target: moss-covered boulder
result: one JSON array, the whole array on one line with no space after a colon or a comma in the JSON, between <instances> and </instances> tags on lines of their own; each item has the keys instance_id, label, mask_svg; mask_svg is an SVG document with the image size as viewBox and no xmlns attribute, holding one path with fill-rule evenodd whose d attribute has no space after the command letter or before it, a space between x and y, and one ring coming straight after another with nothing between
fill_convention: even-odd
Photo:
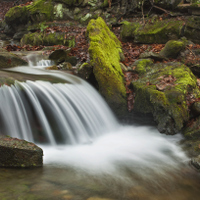
<instances>
[{"instance_id":1,"label":"moss-covered boulder","mask_svg":"<svg viewBox=\"0 0 200 200\"><path fill-rule=\"evenodd\" d=\"M187 19L184 31L184 35L187 39L192 41L192 42L200 44L200 17L194 16L192 16Z\"/></svg>"},{"instance_id":2,"label":"moss-covered boulder","mask_svg":"<svg viewBox=\"0 0 200 200\"><path fill-rule=\"evenodd\" d=\"M24 140L20 140L16 138L4 137L0 137L0 155L1 153L0 160L0 167L41 167L43 164L43 153L42 149L35 145L35 144L28 142Z\"/></svg>"},{"instance_id":3,"label":"moss-covered boulder","mask_svg":"<svg viewBox=\"0 0 200 200\"><path fill-rule=\"evenodd\" d=\"M170 40L176 40L180 38L182 34L182 29L184 25L184 22L180 20L181 21L170 20L166 20L160 21L158 20L153 23L148 23L144 26L138 23L123 23L121 34L121 37L123 41L133 40L136 43L146 43L150 44L155 43L165 43Z\"/></svg>"},{"instance_id":4,"label":"moss-covered boulder","mask_svg":"<svg viewBox=\"0 0 200 200\"><path fill-rule=\"evenodd\" d=\"M1 70L3 68L8 68L18 66L24 66L28 64L27 62L14 54L7 52L0 52L0 66Z\"/></svg>"},{"instance_id":5,"label":"moss-covered boulder","mask_svg":"<svg viewBox=\"0 0 200 200\"><path fill-rule=\"evenodd\" d=\"M51 0L37 0L33 2L33 4L26 6L26 8L28 11L30 16L30 20L33 22L49 21L53 20L53 1Z\"/></svg>"},{"instance_id":6,"label":"moss-covered boulder","mask_svg":"<svg viewBox=\"0 0 200 200\"><path fill-rule=\"evenodd\" d=\"M171 40L167 42L164 48L163 48L159 54L164 57L169 58L176 58L180 52L180 51L184 49L186 45L186 42L181 40Z\"/></svg>"},{"instance_id":7,"label":"moss-covered boulder","mask_svg":"<svg viewBox=\"0 0 200 200\"><path fill-rule=\"evenodd\" d=\"M174 134L180 131L183 127L185 122L189 121L189 114L187 101L188 95L192 94L194 98L200 96L199 87L198 89L196 78L188 67L180 63L169 63L167 64L156 64L153 66L149 67L145 64L144 68L147 72L145 74L143 69L143 72L138 80L132 82L134 93L135 91L135 96L134 111L142 113L149 113L153 114L154 118L158 125L158 130L163 133L170 134Z\"/></svg>"},{"instance_id":8,"label":"moss-covered boulder","mask_svg":"<svg viewBox=\"0 0 200 200\"><path fill-rule=\"evenodd\" d=\"M26 7L18 6L14 7L13 7L6 13L5 18L5 22L10 25L12 26L16 26L22 24L26 24L28 22L28 18L29 16L28 11Z\"/></svg>"},{"instance_id":9,"label":"moss-covered boulder","mask_svg":"<svg viewBox=\"0 0 200 200\"><path fill-rule=\"evenodd\" d=\"M5 18L5 22L12 27L16 29L16 26L20 25L24 25L30 22L34 23L44 21L49 21L53 20L54 15L53 14L53 8L54 8L52 0L35 0L31 5L23 6L17 6L12 8L6 13Z\"/></svg>"},{"instance_id":10,"label":"moss-covered boulder","mask_svg":"<svg viewBox=\"0 0 200 200\"><path fill-rule=\"evenodd\" d=\"M98 83L99 91L103 96L106 100L112 109L119 115L127 110L126 104L127 106L126 97L126 92L124 84L124 77L121 69L120 62L120 53L122 53L121 43L117 38L110 30L107 26L103 19L99 17L95 20L90 21L87 27L87 35L89 39L90 43L89 52L94 75Z\"/></svg>"},{"instance_id":11,"label":"moss-covered boulder","mask_svg":"<svg viewBox=\"0 0 200 200\"><path fill-rule=\"evenodd\" d=\"M69 39L66 38L66 34L61 32L50 33L40 32L37 32L33 33L29 33L24 35L20 41L20 42L22 46L26 44L39 46L40 45L52 46L55 45L64 45L69 46L69 45L71 42L71 38Z\"/></svg>"},{"instance_id":12,"label":"moss-covered boulder","mask_svg":"<svg viewBox=\"0 0 200 200\"><path fill-rule=\"evenodd\" d=\"M122 21L121 33L120 31L120 36L123 42L133 41L134 39L136 30L140 27L142 26L138 23L125 21L123 23Z\"/></svg>"}]
</instances>

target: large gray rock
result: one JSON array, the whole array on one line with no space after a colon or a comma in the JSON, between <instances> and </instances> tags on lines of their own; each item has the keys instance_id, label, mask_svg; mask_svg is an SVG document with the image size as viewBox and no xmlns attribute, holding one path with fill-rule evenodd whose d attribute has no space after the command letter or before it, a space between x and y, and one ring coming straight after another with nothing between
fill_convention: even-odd
<instances>
[{"instance_id":1,"label":"large gray rock","mask_svg":"<svg viewBox=\"0 0 200 200\"><path fill-rule=\"evenodd\" d=\"M34 144L26 141L15 138L7 137L0 137L0 167L41 167L43 164L43 150Z\"/></svg>"}]
</instances>

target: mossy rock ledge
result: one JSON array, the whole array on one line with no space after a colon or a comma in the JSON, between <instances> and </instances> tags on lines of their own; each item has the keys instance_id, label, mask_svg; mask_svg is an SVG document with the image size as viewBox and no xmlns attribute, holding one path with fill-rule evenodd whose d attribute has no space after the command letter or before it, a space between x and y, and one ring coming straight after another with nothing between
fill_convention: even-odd
<instances>
[{"instance_id":1,"label":"mossy rock ledge","mask_svg":"<svg viewBox=\"0 0 200 200\"><path fill-rule=\"evenodd\" d=\"M190 118L188 108L187 100L190 94L193 98L197 98L200 96L200 92L198 87L196 78L188 67L180 63L156 64L147 66L145 60L141 60L139 64L141 69L143 61L145 63L143 73L138 75L141 77L136 81L132 82L134 93L135 91L135 96L134 111L141 113L149 113L153 114L154 119L158 125L158 130L162 133L170 134L174 134L180 132L184 125Z\"/></svg>"},{"instance_id":2,"label":"mossy rock ledge","mask_svg":"<svg viewBox=\"0 0 200 200\"><path fill-rule=\"evenodd\" d=\"M169 20L164 20L162 21L156 20L152 23L147 23L145 26L139 23L133 22L124 21L122 27L120 35L123 42L124 41L134 41L135 43L148 44L158 43L163 44L170 40L176 40L180 38L182 34L181 31L184 25L183 21L179 20L175 21L176 20L171 20L167 19Z\"/></svg>"},{"instance_id":3,"label":"mossy rock ledge","mask_svg":"<svg viewBox=\"0 0 200 200\"><path fill-rule=\"evenodd\" d=\"M4 136L0 136L0 155L1 153L0 160L0 167L41 167L43 164L43 150L34 144L26 141L15 138L8 137Z\"/></svg>"},{"instance_id":4,"label":"mossy rock ledge","mask_svg":"<svg viewBox=\"0 0 200 200\"><path fill-rule=\"evenodd\" d=\"M16 55L12 53L6 52L0 52L0 69L5 68L7 68L19 66L25 66L29 64L27 62Z\"/></svg>"},{"instance_id":5,"label":"mossy rock ledge","mask_svg":"<svg viewBox=\"0 0 200 200\"><path fill-rule=\"evenodd\" d=\"M117 38L110 30L102 18L98 17L96 20L92 19L89 23L87 27L87 35L89 39L90 43L89 50L90 59L90 63L93 68L93 72L95 77L98 84L99 91L104 98L110 106L113 111L118 115L116 116L121 116L127 111L126 92L124 82L124 78L120 64L120 54L122 54L122 50L120 41Z\"/></svg>"}]
</instances>

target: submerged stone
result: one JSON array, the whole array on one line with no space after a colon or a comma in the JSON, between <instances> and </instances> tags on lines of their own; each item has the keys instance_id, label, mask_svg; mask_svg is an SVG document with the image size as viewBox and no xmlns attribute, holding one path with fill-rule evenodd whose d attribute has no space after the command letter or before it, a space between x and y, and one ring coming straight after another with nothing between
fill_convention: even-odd
<instances>
[{"instance_id":1,"label":"submerged stone","mask_svg":"<svg viewBox=\"0 0 200 200\"><path fill-rule=\"evenodd\" d=\"M87 27L87 34L89 38L90 43L89 52L94 75L98 84L99 90L110 106L118 115L122 114L123 112L127 110L126 96L126 92L124 84L124 78L120 64L120 53L122 53L121 43L117 38L110 30L102 18L99 17L97 20L91 20Z\"/></svg>"},{"instance_id":2,"label":"submerged stone","mask_svg":"<svg viewBox=\"0 0 200 200\"><path fill-rule=\"evenodd\" d=\"M0 160L0 167L41 167L43 164L43 153L42 149L35 145L35 144L22 140L16 138L6 137L0 137L0 155L1 153Z\"/></svg>"}]
</instances>

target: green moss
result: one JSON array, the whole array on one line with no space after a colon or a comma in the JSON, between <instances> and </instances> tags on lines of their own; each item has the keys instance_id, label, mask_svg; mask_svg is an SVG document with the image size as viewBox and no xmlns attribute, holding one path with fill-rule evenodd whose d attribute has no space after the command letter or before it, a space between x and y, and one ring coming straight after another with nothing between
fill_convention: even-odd
<instances>
[{"instance_id":1,"label":"green moss","mask_svg":"<svg viewBox=\"0 0 200 200\"><path fill-rule=\"evenodd\" d=\"M44 45L48 46L57 45L68 45L68 40L65 39L65 33L59 33L59 32L47 34L42 32L41 33L35 32L37 33L29 33L23 36L23 37L20 42L22 46L23 45L27 44L32 45Z\"/></svg>"},{"instance_id":2,"label":"green moss","mask_svg":"<svg viewBox=\"0 0 200 200\"><path fill-rule=\"evenodd\" d=\"M53 5L52 0L47 1L45 0L36 0L38 1L34 1L34 3L30 5L26 6L26 7L30 14L31 19L33 22L42 21L51 21L53 18Z\"/></svg>"},{"instance_id":3,"label":"green moss","mask_svg":"<svg viewBox=\"0 0 200 200\"><path fill-rule=\"evenodd\" d=\"M175 40L171 40L169 41L168 41L163 49L161 50L160 55L164 57L171 58L176 58L182 49L183 50L185 48L187 41Z\"/></svg>"},{"instance_id":4,"label":"green moss","mask_svg":"<svg viewBox=\"0 0 200 200\"><path fill-rule=\"evenodd\" d=\"M133 82L133 89L136 94L134 108L135 111L145 113L153 113L155 120L159 125L161 131L165 129L165 132L169 133L176 132L180 131L183 127L184 123L189 120L188 106L186 101L188 93L192 93L195 99L196 98L200 97L200 92L196 84L196 79L195 77L188 67L179 63L172 63L164 66L161 64L154 65L150 70L146 72L145 76L140 77L136 82ZM163 80L168 77L174 80L170 82ZM170 129L170 131L167 130L167 125L169 128L169 124L174 127Z\"/></svg>"},{"instance_id":5,"label":"green moss","mask_svg":"<svg viewBox=\"0 0 200 200\"><path fill-rule=\"evenodd\" d=\"M144 74L151 69L152 65L153 65L153 61L149 59L139 59L141 60L137 60L133 65L134 66L136 66L135 70L139 75L143 75Z\"/></svg>"},{"instance_id":6,"label":"green moss","mask_svg":"<svg viewBox=\"0 0 200 200\"><path fill-rule=\"evenodd\" d=\"M28 19L28 12L26 7L18 6L14 7L13 7L10 9L9 10L6 14L5 16L5 20L7 24L15 25L27 23ZM16 24L13 24L14 23Z\"/></svg>"},{"instance_id":7,"label":"green moss","mask_svg":"<svg viewBox=\"0 0 200 200\"><path fill-rule=\"evenodd\" d=\"M180 38L181 33L181 29L183 26L183 22L181 21L173 21L175 20L170 21L164 20L166 21L158 21L153 24L148 24L144 26L144 27L140 25L141 26L136 29L135 28L134 35L135 37L134 42L139 43L165 43L170 39L176 39Z\"/></svg>"},{"instance_id":8,"label":"green moss","mask_svg":"<svg viewBox=\"0 0 200 200\"><path fill-rule=\"evenodd\" d=\"M117 102L121 105L126 105L126 99L125 101L126 93L124 82L123 75L120 64L120 54L122 51L120 42L117 38L109 29L102 18L99 17L97 20L91 20L87 27L87 34L89 38L90 42L89 52L91 60L91 64L94 68L93 70L94 74L99 86L100 93L106 98L107 102L113 106L113 102Z\"/></svg>"},{"instance_id":9,"label":"green moss","mask_svg":"<svg viewBox=\"0 0 200 200\"><path fill-rule=\"evenodd\" d=\"M120 36L122 40L122 41L127 42L125 41L133 40L135 36L134 37L135 33L135 29L136 31L141 25L138 23L131 23L127 21L123 21L122 24L123 24L121 29Z\"/></svg>"}]
</instances>

